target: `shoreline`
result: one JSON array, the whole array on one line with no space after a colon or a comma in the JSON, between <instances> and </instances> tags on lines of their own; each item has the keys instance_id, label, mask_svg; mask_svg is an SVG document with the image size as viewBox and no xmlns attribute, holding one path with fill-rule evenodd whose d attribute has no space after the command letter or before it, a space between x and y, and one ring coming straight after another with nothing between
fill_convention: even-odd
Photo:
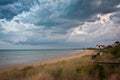
<instances>
[{"instance_id":1,"label":"shoreline","mask_svg":"<svg viewBox=\"0 0 120 80\"><path fill-rule=\"evenodd\" d=\"M0 66L0 73L8 71L15 69L23 69L24 67L31 66L35 67L38 66L46 64L51 64L63 61L72 60L70 59L80 58L84 56L93 54L95 51L93 50L83 50L83 52L76 54L72 55L59 58L54 59L50 59L42 61L39 61L27 63L19 64L8 66Z\"/></svg>"}]
</instances>

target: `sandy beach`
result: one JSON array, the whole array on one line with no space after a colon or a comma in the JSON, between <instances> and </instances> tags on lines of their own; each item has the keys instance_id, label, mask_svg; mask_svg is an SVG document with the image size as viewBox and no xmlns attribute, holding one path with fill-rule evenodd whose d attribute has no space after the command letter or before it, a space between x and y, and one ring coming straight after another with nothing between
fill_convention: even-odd
<instances>
[{"instance_id":1,"label":"sandy beach","mask_svg":"<svg viewBox=\"0 0 120 80\"><path fill-rule=\"evenodd\" d=\"M30 63L20 64L16 65L6 66L0 67L0 72L3 72L8 71L14 69L21 69L27 66L37 66L46 64L50 64L59 62L64 60L65 61L76 58L79 58L84 56L93 54L95 51L93 50L84 50L82 53L74 55L64 57L60 58L54 59L43 61L39 61Z\"/></svg>"}]
</instances>

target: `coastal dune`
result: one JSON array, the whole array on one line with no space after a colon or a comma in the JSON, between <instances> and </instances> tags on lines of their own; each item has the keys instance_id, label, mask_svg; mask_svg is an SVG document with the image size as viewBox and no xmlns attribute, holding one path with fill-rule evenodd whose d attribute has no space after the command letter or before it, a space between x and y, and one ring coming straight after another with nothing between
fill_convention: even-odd
<instances>
[{"instance_id":1,"label":"coastal dune","mask_svg":"<svg viewBox=\"0 0 120 80\"><path fill-rule=\"evenodd\" d=\"M3 72L8 71L14 69L23 69L25 67L29 66L33 66L33 67L42 65L47 64L51 64L56 63L61 61L65 61L77 58L80 58L84 56L93 54L95 51L93 50L84 50L82 53L73 55L60 58L47 60L43 61L39 61L30 63L18 64L18 65L4 66L0 67L0 73Z\"/></svg>"}]
</instances>

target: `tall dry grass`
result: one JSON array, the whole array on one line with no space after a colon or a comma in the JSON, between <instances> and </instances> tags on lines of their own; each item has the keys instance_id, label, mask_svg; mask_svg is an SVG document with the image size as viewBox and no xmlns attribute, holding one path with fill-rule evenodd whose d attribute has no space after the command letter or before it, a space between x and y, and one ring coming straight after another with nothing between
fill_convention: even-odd
<instances>
[{"instance_id":1,"label":"tall dry grass","mask_svg":"<svg viewBox=\"0 0 120 80\"><path fill-rule=\"evenodd\" d=\"M89 56L83 56L85 57L70 60L66 61L56 62L58 63L46 64L35 67L29 66L24 68L20 70L15 69L10 71L6 72L0 74L0 80L120 80L120 75L119 77L120 71L120 65L109 65L93 64L91 61L91 57ZM111 58L111 56L108 56L106 57L107 54L105 54L101 55L102 56L96 58L97 61L105 59L106 61L107 59L110 60Z\"/></svg>"}]
</instances>

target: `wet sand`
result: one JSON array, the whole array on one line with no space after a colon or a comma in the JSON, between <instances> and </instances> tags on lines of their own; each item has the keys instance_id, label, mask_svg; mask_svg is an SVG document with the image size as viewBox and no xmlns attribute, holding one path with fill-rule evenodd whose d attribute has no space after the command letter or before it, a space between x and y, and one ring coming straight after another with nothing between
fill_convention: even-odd
<instances>
[{"instance_id":1,"label":"wet sand","mask_svg":"<svg viewBox=\"0 0 120 80\"><path fill-rule=\"evenodd\" d=\"M73 55L60 58L47 60L45 61L40 61L29 63L21 64L8 66L4 66L0 67L0 73L3 72L8 71L14 69L21 69L28 66L37 66L46 64L50 64L59 62L64 60L65 61L76 58L79 58L84 56L93 54L95 51L93 50L84 50L82 53Z\"/></svg>"}]
</instances>

